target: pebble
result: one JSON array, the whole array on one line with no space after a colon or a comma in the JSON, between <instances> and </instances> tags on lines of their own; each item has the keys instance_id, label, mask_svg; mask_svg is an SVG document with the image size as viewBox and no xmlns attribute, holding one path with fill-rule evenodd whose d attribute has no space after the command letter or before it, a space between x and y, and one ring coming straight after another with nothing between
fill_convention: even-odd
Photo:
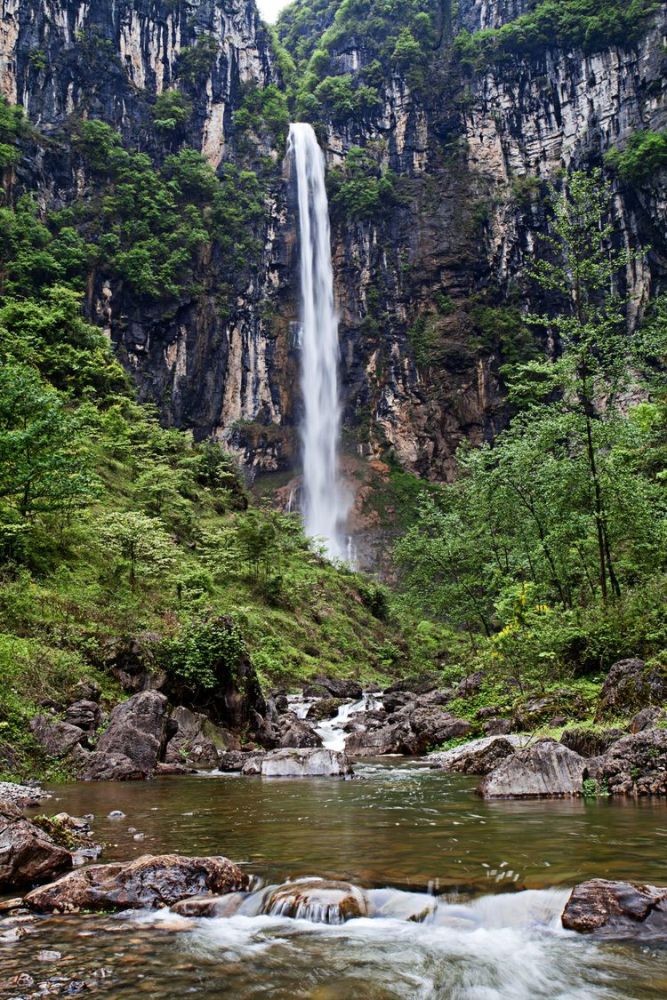
<instances>
[{"instance_id":1,"label":"pebble","mask_svg":"<svg viewBox=\"0 0 667 1000\"><path fill-rule=\"evenodd\" d=\"M145 839L145 835L142 833L137 833L133 835L133 840L138 841L142 841Z\"/></svg>"},{"instance_id":2,"label":"pebble","mask_svg":"<svg viewBox=\"0 0 667 1000\"><path fill-rule=\"evenodd\" d=\"M119 810L113 810L108 814L107 818L116 820L117 819L124 819L126 814Z\"/></svg>"},{"instance_id":3,"label":"pebble","mask_svg":"<svg viewBox=\"0 0 667 1000\"><path fill-rule=\"evenodd\" d=\"M36 959L41 962L52 962L60 960L62 957L62 953L55 950L41 950L36 954Z\"/></svg>"}]
</instances>

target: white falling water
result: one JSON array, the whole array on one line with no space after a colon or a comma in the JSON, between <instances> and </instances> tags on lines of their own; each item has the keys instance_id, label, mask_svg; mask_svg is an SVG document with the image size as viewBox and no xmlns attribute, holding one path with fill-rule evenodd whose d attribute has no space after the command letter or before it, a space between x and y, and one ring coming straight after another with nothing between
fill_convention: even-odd
<instances>
[{"instance_id":1,"label":"white falling water","mask_svg":"<svg viewBox=\"0 0 667 1000\"><path fill-rule=\"evenodd\" d=\"M303 461L303 509L305 532L310 537L324 539L329 558L344 559L347 553L343 529L349 506L340 480L338 455L341 421L338 363L338 323L334 301L328 205L325 183L325 161L310 124L298 123L290 126L289 151L293 157L296 172L299 213L301 304L301 382L304 410L301 432Z\"/></svg>"}]
</instances>

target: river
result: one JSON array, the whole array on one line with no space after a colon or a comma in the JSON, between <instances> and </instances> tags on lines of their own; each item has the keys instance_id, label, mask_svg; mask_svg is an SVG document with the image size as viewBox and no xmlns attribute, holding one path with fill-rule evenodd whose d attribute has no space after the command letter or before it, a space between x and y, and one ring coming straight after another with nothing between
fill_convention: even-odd
<instances>
[{"instance_id":1,"label":"river","mask_svg":"<svg viewBox=\"0 0 667 1000\"><path fill-rule=\"evenodd\" d=\"M53 786L49 812L95 813L94 834L106 844L102 860L127 859L146 853L226 854L255 876L259 887L312 875L350 881L367 890L373 916L331 926L258 912L266 892L260 888L233 908L229 917L191 921L165 913L109 917L82 915L37 919L20 940L0 946L0 997L33 996L6 985L20 971L44 980L57 975L82 980L99 995L180 1000L186 995L214 998L307 998L311 1000L387 1000L397 998L440 998L448 1000L599 1000L640 1000L667 996L667 950L656 943L596 942L561 930L559 918L571 885L594 875L665 884L667 807L661 802L575 801L483 802L474 796L474 779L431 771L418 762L386 760L359 764L355 780L285 780L216 775L163 779L141 784L80 784ZM36 959L41 951L57 950L63 957L51 966ZM122 810L123 819L108 819L111 810Z\"/></svg>"}]
</instances>

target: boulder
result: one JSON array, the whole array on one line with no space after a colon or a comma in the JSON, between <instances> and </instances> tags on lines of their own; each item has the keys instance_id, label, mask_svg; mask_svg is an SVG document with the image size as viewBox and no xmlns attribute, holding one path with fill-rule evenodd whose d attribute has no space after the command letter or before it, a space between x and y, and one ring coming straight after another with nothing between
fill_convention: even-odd
<instances>
[{"instance_id":1,"label":"boulder","mask_svg":"<svg viewBox=\"0 0 667 1000\"><path fill-rule=\"evenodd\" d=\"M30 720L30 729L33 735L50 757L61 758L67 757L78 744L84 739L86 734L81 728L48 716L39 715Z\"/></svg>"},{"instance_id":2,"label":"boulder","mask_svg":"<svg viewBox=\"0 0 667 1000\"><path fill-rule=\"evenodd\" d=\"M583 782L588 775L587 761L583 758L556 741L548 739L540 741L509 756L494 770L483 779L478 790L483 798L516 798L565 797L581 795Z\"/></svg>"},{"instance_id":3,"label":"boulder","mask_svg":"<svg viewBox=\"0 0 667 1000\"><path fill-rule=\"evenodd\" d=\"M309 707L306 718L310 723L334 718L338 713L339 708L344 702L342 699L332 698L319 698Z\"/></svg>"},{"instance_id":4,"label":"boulder","mask_svg":"<svg viewBox=\"0 0 667 1000\"><path fill-rule=\"evenodd\" d=\"M280 718L280 732L277 742L278 748L313 748L322 746L322 739L311 724L299 718L293 713L287 713Z\"/></svg>"},{"instance_id":5,"label":"boulder","mask_svg":"<svg viewBox=\"0 0 667 1000\"><path fill-rule=\"evenodd\" d=\"M105 865L93 865L67 875L53 883L30 892L23 901L31 910L41 913L62 913L84 910L103 911L167 907L189 897L240 891L249 888L249 878L240 868L224 857L198 857L192 858L176 855L149 856L145 855L130 862Z\"/></svg>"},{"instance_id":6,"label":"boulder","mask_svg":"<svg viewBox=\"0 0 667 1000\"><path fill-rule=\"evenodd\" d=\"M113 709L107 730L101 736L97 744L97 752L125 756L147 777L152 773L158 761L162 758L169 734L175 731L168 725L166 696L156 691L144 691L133 696Z\"/></svg>"},{"instance_id":7,"label":"boulder","mask_svg":"<svg viewBox=\"0 0 667 1000\"><path fill-rule=\"evenodd\" d=\"M352 768L345 754L336 751L323 749L280 749L267 752L263 757L248 761L243 768L242 774L260 774L264 777L296 777L345 776L352 773Z\"/></svg>"},{"instance_id":8,"label":"boulder","mask_svg":"<svg viewBox=\"0 0 667 1000\"><path fill-rule=\"evenodd\" d=\"M649 666L642 660L634 658L618 661L612 666L605 681L600 696L596 716L600 718L626 715L651 706L659 706L667 702L667 670L660 666Z\"/></svg>"},{"instance_id":9,"label":"boulder","mask_svg":"<svg viewBox=\"0 0 667 1000\"><path fill-rule=\"evenodd\" d=\"M352 918L368 916L368 905L366 897L360 888L349 883L316 879L302 879L282 885L271 891L265 899L262 908L262 913L300 919L305 919L311 922L329 924L341 924Z\"/></svg>"},{"instance_id":10,"label":"boulder","mask_svg":"<svg viewBox=\"0 0 667 1000\"><path fill-rule=\"evenodd\" d=\"M262 750L248 751L241 751L231 750L220 753L218 765L220 771L229 773L234 772L241 772L244 768L251 760L260 759L265 755L266 751Z\"/></svg>"},{"instance_id":11,"label":"boulder","mask_svg":"<svg viewBox=\"0 0 667 1000\"><path fill-rule=\"evenodd\" d=\"M100 724L101 714L100 708L96 701L89 699L81 699L71 704L65 711L65 721L70 724L79 728L88 734L93 734Z\"/></svg>"},{"instance_id":12,"label":"boulder","mask_svg":"<svg viewBox=\"0 0 667 1000\"><path fill-rule=\"evenodd\" d=\"M523 740L519 737L509 739L505 737L492 737L474 740L462 746L446 751L429 754L428 761L430 765L446 771L477 775L487 775L501 764L505 759L514 755L517 749L521 748Z\"/></svg>"},{"instance_id":13,"label":"boulder","mask_svg":"<svg viewBox=\"0 0 667 1000\"><path fill-rule=\"evenodd\" d=\"M363 695L363 689L359 682L352 680L345 680L323 676L317 676L311 684L304 688L304 697L331 697L341 699L359 700Z\"/></svg>"},{"instance_id":14,"label":"boulder","mask_svg":"<svg viewBox=\"0 0 667 1000\"><path fill-rule=\"evenodd\" d=\"M591 763L591 776L612 795L653 796L667 796L667 730L656 728L625 736L614 743L604 755Z\"/></svg>"},{"instance_id":15,"label":"boulder","mask_svg":"<svg viewBox=\"0 0 667 1000\"><path fill-rule=\"evenodd\" d=\"M570 727L561 734L560 742L565 746L584 757L596 757L605 753L614 743L625 735L622 729L615 728L600 730L593 730L582 727Z\"/></svg>"},{"instance_id":16,"label":"boulder","mask_svg":"<svg viewBox=\"0 0 667 1000\"><path fill-rule=\"evenodd\" d=\"M640 935L646 937L667 937L667 888L596 879L575 886L562 914L562 923L564 928L582 933L595 933L601 936L623 937Z\"/></svg>"},{"instance_id":17,"label":"boulder","mask_svg":"<svg viewBox=\"0 0 667 1000\"><path fill-rule=\"evenodd\" d=\"M355 756L379 756L391 754L418 756L438 745L451 739L466 735L471 728L469 723L446 712L439 707L423 707L410 703L391 715L387 723L376 726L368 726L351 734L346 743L346 751Z\"/></svg>"},{"instance_id":18,"label":"boulder","mask_svg":"<svg viewBox=\"0 0 667 1000\"><path fill-rule=\"evenodd\" d=\"M383 699L383 707L386 713L390 715L409 705L415 704L416 700L415 695L409 692L397 691L391 691L384 694Z\"/></svg>"},{"instance_id":19,"label":"boulder","mask_svg":"<svg viewBox=\"0 0 667 1000\"><path fill-rule=\"evenodd\" d=\"M118 781L143 780L148 776L144 770L122 753L107 753L99 751L87 752L82 750L76 761L78 775L81 780Z\"/></svg>"},{"instance_id":20,"label":"boulder","mask_svg":"<svg viewBox=\"0 0 667 1000\"><path fill-rule=\"evenodd\" d=\"M512 724L509 719L499 718L488 718L488 721L484 722L482 728L485 735L490 736L509 735L512 731Z\"/></svg>"},{"instance_id":21,"label":"boulder","mask_svg":"<svg viewBox=\"0 0 667 1000\"><path fill-rule=\"evenodd\" d=\"M173 710L171 718L178 726L176 734L168 742L165 757L166 763L207 768L218 767L219 751L226 748L226 740L224 732L209 721L205 715L194 712L182 705Z\"/></svg>"},{"instance_id":22,"label":"boulder","mask_svg":"<svg viewBox=\"0 0 667 1000\"><path fill-rule=\"evenodd\" d=\"M24 817L16 805L3 801L0 805L0 892L19 886L25 886L52 879L61 873L72 868L72 856L69 850L57 844L47 832Z\"/></svg>"}]
</instances>

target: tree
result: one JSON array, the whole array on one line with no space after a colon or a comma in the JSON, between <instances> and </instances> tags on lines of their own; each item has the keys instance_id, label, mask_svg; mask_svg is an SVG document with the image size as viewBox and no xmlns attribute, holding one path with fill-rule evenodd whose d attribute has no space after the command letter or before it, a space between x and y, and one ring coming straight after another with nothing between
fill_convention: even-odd
<instances>
[{"instance_id":1,"label":"tree","mask_svg":"<svg viewBox=\"0 0 667 1000\"><path fill-rule=\"evenodd\" d=\"M0 497L24 519L31 519L41 514L63 513L83 506L93 498L95 489L76 419L68 414L58 392L46 384L33 369L25 365L7 364L0 368Z\"/></svg>"},{"instance_id":2,"label":"tree","mask_svg":"<svg viewBox=\"0 0 667 1000\"><path fill-rule=\"evenodd\" d=\"M119 576L127 575L130 585L134 589L140 579L147 582L157 580L173 569L176 559L176 548L159 520L141 513L129 512L113 512L102 524L100 530L100 539L108 558L114 565L114 575Z\"/></svg>"},{"instance_id":3,"label":"tree","mask_svg":"<svg viewBox=\"0 0 667 1000\"><path fill-rule=\"evenodd\" d=\"M564 296L563 311L557 315L541 317L541 322L557 333L561 351L559 359L522 366L515 379L514 395L526 393L525 377L541 380L550 393L557 391L563 411L573 415L572 431L583 430L597 536L599 581L603 596L620 595L620 585L615 567L609 528L608 500L601 470L601 451L610 445L604 425L615 416L620 392L628 383L631 351L623 303L618 290L621 271L638 255L626 249L614 250L612 240L615 228L609 219L611 191L598 169L589 175L579 172L573 173L563 194L552 193L553 235L543 238L554 257L540 259L533 270L540 287Z\"/></svg>"}]
</instances>

